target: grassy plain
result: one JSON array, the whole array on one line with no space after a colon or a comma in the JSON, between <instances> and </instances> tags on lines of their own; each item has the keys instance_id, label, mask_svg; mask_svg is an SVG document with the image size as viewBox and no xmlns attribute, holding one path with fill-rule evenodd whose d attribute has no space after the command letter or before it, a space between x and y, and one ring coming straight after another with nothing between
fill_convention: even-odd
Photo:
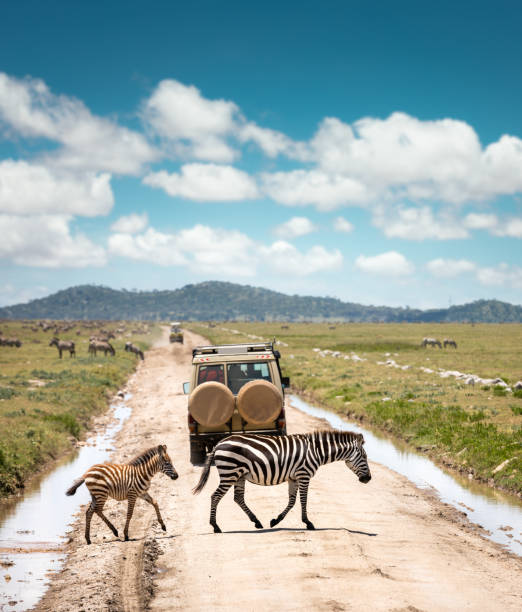
<instances>
[{"instance_id":1,"label":"grassy plain","mask_svg":"<svg viewBox=\"0 0 522 612\"><path fill-rule=\"evenodd\" d=\"M426 453L438 462L467 473L472 477L520 494L522 490L522 391L512 393L490 385L467 385L454 377L440 378L439 369L454 370L487 378L501 378L511 385L522 379L522 324L308 324L240 323L222 323L210 328L207 324L191 324L190 328L217 343L250 341L249 334L268 340L275 337L289 346L280 345L283 373L291 377L292 390L311 398L317 403L348 417L366 422L403 440ZM455 339L458 349L421 348L421 341L424 336ZM341 356L322 355L313 348L341 352ZM405 370L384 364L391 359L401 366L411 366ZM343 358L355 354L364 361ZM432 369L434 373L422 372L421 367Z\"/></svg>"},{"instance_id":2,"label":"grassy plain","mask_svg":"<svg viewBox=\"0 0 522 612\"><path fill-rule=\"evenodd\" d=\"M0 321L0 333L5 337L18 337L22 343L21 348L0 346L0 497L16 491L32 473L74 446L75 442L89 426L92 416L102 412L107 408L108 401L136 367L136 355L124 351L125 342L130 340L144 350L157 330L110 340L116 351L115 357L99 355L93 357L88 355L88 337L97 333L97 328L86 328L78 322L73 329L59 335L61 340L74 340L77 357L72 359L66 351L59 360L57 348L48 346L54 331L32 330L37 322ZM121 327L120 323L111 322L104 327L109 330ZM143 325L132 323L126 326L128 330L139 328L144 332Z\"/></svg>"}]
</instances>

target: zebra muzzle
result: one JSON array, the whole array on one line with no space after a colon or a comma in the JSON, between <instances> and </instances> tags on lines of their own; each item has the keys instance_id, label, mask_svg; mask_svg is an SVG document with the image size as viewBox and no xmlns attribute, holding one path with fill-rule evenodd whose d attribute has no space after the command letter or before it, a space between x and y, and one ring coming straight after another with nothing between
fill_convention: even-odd
<instances>
[{"instance_id":1,"label":"zebra muzzle","mask_svg":"<svg viewBox=\"0 0 522 612\"><path fill-rule=\"evenodd\" d=\"M365 475L362 476L358 478L361 483L368 483L371 479L371 475L369 474Z\"/></svg>"}]
</instances>

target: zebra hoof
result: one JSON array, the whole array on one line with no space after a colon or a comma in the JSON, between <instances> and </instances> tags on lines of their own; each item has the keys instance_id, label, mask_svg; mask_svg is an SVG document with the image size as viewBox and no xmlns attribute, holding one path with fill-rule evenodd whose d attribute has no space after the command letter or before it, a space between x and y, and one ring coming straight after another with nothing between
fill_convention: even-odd
<instances>
[{"instance_id":1,"label":"zebra hoof","mask_svg":"<svg viewBox=\"0 0 522 612\"><path fill-rule=\"evenodd\" d=\"M220 526L214 525L214 533L222 533L221 529L218 527Z\"/></svg>"},{"instance_id":2,"label":"zebra hoof","mask_svg":"<svg viewBox=\"0 0 522 612\"><path fill-rule=\"evenodd\" d=\"M165 525L161 525L162 530L165 532L166 532L166 527Z\"/></svg>"},{"instance_id":3,"label":"zebra hoof","mask_svg":"<svg viewBox=\"0 0 522 612\"><path fill-rule=\"evenodd\" d=\"M307 530L315 530L315 529L314 525L310 522L308 522L307 524L306 522Z\"/></svg>"},{"instance_id":4,"label":"zebra hoof","mask_svg":"<svg viewBox=\"0 0 522 612\"><path fill-rule=\"evenodd\" d=\"M92 544L91 543L91 540L90 539L86 539L87 546L88 545Z\"/></svg>"},{"instance_id":5,"label":"zebra hoof","mask_svg":"<svg viewBox=\"0 0 522 612\"><path fill-rule=\"evenodd\" d=\"M279 520L274 518L270 522L270 527L272 528L278 524Z\"/></svg>"},{"instance_id":6,"label":"zebra hoof","mask_svg":"<svg viewBox=\"0 0 522 612\"><path fill-rule=\"evenodd\" d=\"M129 541L129 537L130 536L126 535L125 534L124 541Z\"/></svg>"},{"instance_id":7,"label":"zebra hoof","mask_svg":"<svg viewBox=\"0 0 522 612\"><path fill-rule=\"evenodd\" d=\"M254 524L256 529L263 529L263 528L262 524L258 521L257 520Z\"/></svg>"}]
</instances>

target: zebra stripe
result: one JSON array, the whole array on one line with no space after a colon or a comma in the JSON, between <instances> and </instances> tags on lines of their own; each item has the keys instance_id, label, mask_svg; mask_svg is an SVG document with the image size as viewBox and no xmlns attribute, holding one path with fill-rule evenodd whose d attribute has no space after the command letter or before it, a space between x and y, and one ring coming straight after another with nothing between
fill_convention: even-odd
<instances>
[{"instance_id":1,"label":"zebra stripe","mask_svg":"<svg viewBox=\"0 0 522 612\"><path fill-rule=\"evenodd\" d=\"M271 528L279 523L294 505L299 491L302 513L302 519L308 529L315 529L307 516L307 493L310 480L321 466L334 461L344 460L346 464L358 477L361 482L366 483L371 479L366 453L363 447L364 439L361 434L337 431L319 431L307 434L296 434L277 437L257 434L238 434L232 435L219 442L207 459L199 482L193 490L194 495L200 493L208 480L211 465L213 461L218 469L220 484L211 497L210 523L216 533L222 532L216 522L217 505L230 487L234 485L234 499L252 521L256 528L262 528L261 523L244 502L245 481L264 486L276 485L285 482L289 482L289 502L281 514L270 522Z\"/></svg>"},{"instance_id":2,"label":"zebra stripe","mask_svg":"<svg viewBox=\"0 0 522 612\"><path fill-rule=\"evenodd\" d=\"M168 454L166 445L160 445L148 449L126 464L98 464L93 466L66 491L66 496L74 495L77 489L85 482L93 499L86 513L86 521L85 536L87 544L91 544L90 535L90 524L94 512L103 520L117 537L118 531L103 513L103 508L109 496L120 501L128 500L127 518L124 530L125 541L129 539L128 534L129 526L137 497L141 498L151 504L155 509L158 521L165 532L166 528L161 516L158 504L148 493L152 477L158 472L162 472L174 480L179 478Z\"/></svg>"}]
</instances>

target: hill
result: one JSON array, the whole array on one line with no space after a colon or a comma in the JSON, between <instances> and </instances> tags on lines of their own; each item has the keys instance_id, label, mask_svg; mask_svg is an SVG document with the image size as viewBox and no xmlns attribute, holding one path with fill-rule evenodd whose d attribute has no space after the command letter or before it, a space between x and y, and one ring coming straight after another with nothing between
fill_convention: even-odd
<instances>
[{"instance_id":1,"label":"hill","mask_svg":"<svg viewBox=\"0 0 522 612\"><path fill-rule=\"evenodd\" d=\"M464 321L487 322L522 322L522 307L495 300L481 300L445 309L424 310L378 306L367 306L342 301L335 298L289 295L262 288L215 281L189 285L172 291L139 291L117 290L101 286L86 285L69 288L44 298L34 300L28 303L0 308L0 319L44 319L163 320L171 319L196 320L352 321L357 322L459 322Z\"/></svg>"}]
</instances>

